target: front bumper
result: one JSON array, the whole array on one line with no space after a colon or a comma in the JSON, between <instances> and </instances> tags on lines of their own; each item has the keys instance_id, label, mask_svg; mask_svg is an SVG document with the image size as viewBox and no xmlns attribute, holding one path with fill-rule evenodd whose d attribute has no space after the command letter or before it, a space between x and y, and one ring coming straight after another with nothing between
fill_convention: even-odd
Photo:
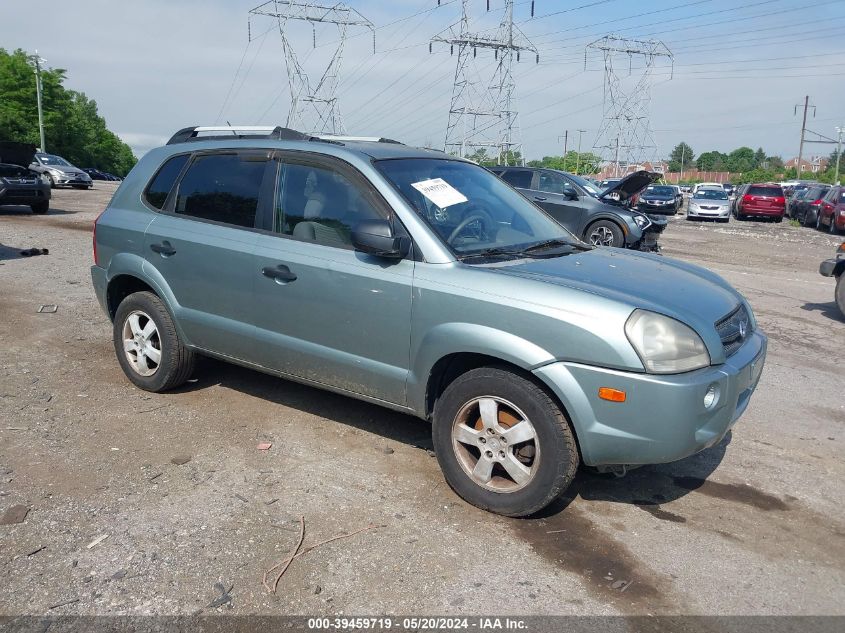
<instances>
[{"instance_id":1,"label":"front bumper","mask_svg":"<svg viewBox=\"0 0 845 633\"><path fill-rule=\"evenodd\" d=\"M31 184L6 184L0 183L0 204L7 205L29 205L49 201L51 196L50 187L39 181Z\"/></svg>"},{"instance_id":2,"label":"front bumper","mask_svg":"<svg viewBox=\"0 0 845 633\"><path fill-rule=\"evenodd\" d=\"M677 210L677 203L674 201L670 201L664 204L652 204L645 202L640 202L637 207L640 212L648 214L669 215L675 215Z\"/></svg>"},{"instance_id":3,"label":"front bumper","mask_svg":"<svg viewBox=\"0 0 845 633\"><path fill-rule=\"evenodd\" d=\"M744 345L723 364L677 375L658 375L620 371L566 362L555 363L538 368L533 372L553 389L564 405L574 425L584 462L589 466L612 465L639 465L672 462L689 456L718 443L734 425L745 410L759 381L766 355L767 337L758 330L750 335ZM623 404L598 399L599 387L609 387L625 391L628 399ZM704 396L712 385L719 390L718 400L708 409L704 405Z\"/></svg>"},{"instance_id":4,"label":"front bumper","mask_svg":"<svg viewBox=\"0 0 845 633\"><path fill-rule=\"evenodd\" d=\"M820 264L819 273L823 276L828 277L835 276L837 272L837 267L840 274L845 266L845 258L834 258L825 260Z\"/></svg>"},{"instance_id":5,"label":"front bumper","mask_svg":"<svg viewBox=\"0 0 845 633\"><path fill-rule=\"evenodd\" d=\"M691 204L687 211L687 217L712 218L730 218L730 207L720 207L716 209L703 209L699 207L692 208Z\"/></svg>"},{"instance_id":6,"label":"front bumper","mask_svg":"<svg viewBox=\"0 0 845 633\"><path fill-rule=\"evenodd\" d=\"M74 175L62 173L59 175L51 174L56 184L57 185L80 186L92 186L92 179L86 175Z\"/></svg>"}]
</instances>

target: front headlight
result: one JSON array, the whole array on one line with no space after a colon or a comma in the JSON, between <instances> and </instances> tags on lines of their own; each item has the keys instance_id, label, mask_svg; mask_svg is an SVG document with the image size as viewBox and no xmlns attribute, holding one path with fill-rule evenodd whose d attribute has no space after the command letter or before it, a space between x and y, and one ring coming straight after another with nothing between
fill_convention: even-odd
<instances>
[{"instance_id":1,"label":"front headlight","mask_svg":"<svg viewBox=\"0 0 845 633\"><path fill-rule=\"evenodd\" d=\"M635 222L640 229L643 229L648 226L650 222L646 216L638 214L633 214L633 218Z\"/></svg>"},{"instance_id":2,"label":"front headlight","mask_svg":"<svg viewBox=\"0 0 845 633\"><path fill-rule=\"evenodd\" d=\"M685 372L705 367L710 365L710 356L700 336L688 326L672 318L653 312L637 309L631 315L625 325L626 335L642 361L647 371L651 373L668 374Z\"/></svg>"},{"instance_id":3,"label":"front headlight","mask_svg":"<svg viewBox=\"0 0 845 633\"><path fill-rule=\"evenodd\" d=\"M39 178L42 183L45 184L50 184L50 181L46 174L41 173L43 174L39 174Z\"/></svg>"}]
</instances>

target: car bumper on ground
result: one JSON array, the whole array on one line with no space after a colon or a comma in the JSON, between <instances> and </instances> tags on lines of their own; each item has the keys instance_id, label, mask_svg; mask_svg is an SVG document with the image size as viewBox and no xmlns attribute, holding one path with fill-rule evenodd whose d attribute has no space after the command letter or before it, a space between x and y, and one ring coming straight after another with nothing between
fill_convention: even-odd
<instances>
[{"instance_id":1,"label":"car bumper on ground","mask_svg":"<svg viewBox=\"0 0 845 633\"><path fill-rule=\"evenodd\" d=\"M746 408L759 380L766 356L767 337L755 330L740 349L723 364L677 375L657 375L619 371L565 362L554 363L537 369L533 372L556 392L573 422L584 462L589 466L655 464L679 460L717 444L734 425ZM626 392L626 402L610 402L597 397L602 386ZM715 400L709 407L705 405L705 396L711 388L717 393Z\"/></svg>"},{"instance_id":2,"label":"car bumper on ground","mask_svg":"<svg viewBox=\"0 0 845 633\"><path fill-rule=\"evenodd\" d=\"M820 265L819 272L822 276L829 277L842 273L843 269L845 269L845 258L831 258L833 259L824 260Z\"/></svg>"}]
</instances>

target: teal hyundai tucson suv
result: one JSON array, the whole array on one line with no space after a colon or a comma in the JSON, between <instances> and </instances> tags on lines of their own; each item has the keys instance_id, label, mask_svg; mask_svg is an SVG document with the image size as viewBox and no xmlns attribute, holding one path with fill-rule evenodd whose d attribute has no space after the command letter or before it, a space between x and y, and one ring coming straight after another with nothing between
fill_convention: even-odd
<instances>
[{"instance_id":1,"label":"teal hyundai tucson suv","mask_svg":"<svg viewBox=\"0 0 845 633\"><path fill-rule=\"evenodd\" d=\"M587 244L485 168L440 152L409 147L387 139L311 136L287 129L195 127L178 131L166 146L148 152L125 179L95 224L93 285L102 308L112 320L115 354L126 376L141 389L158 392L178 387L191 376L197 354L207 355L395 409L431 421L436 456L450 486L469 503L504 515L521 516L539 511L567 489L580 463L619 473L633 466L678 460L718 443L742 415L761 376L767 343L745 298L720 277L703 268L655 255Z\"/></svg>"}]
</instances>

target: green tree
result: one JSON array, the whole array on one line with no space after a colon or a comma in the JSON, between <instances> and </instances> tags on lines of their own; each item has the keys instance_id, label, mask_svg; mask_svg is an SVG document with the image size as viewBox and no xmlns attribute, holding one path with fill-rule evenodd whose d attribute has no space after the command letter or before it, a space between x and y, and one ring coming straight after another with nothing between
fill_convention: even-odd
<instances>
[{"instance_id":1,"label":"green tree","mask_svg":"<svg viewBox=\"0 0 845 633\"><path fill-rule=\"evenodd\" d=\"M539 160L528 161L527 165L533 167L543 167L560 170L583 175L588 175L598 173L601 168L602 157L590 152L583 152L579 153L573 150L568 152L565 156L546 156Z\"/></svg>"},{"instance_id":2,"label":"green tree","mask_svg":"<svg viewBox=\"0 0 845 633\"><path fill-rule=\"evenodd\" d=\"M672 150L668 162L669 172L679 172L690 168L695 165L695 155L693 149L686 142L681 142Z\"/></svg>"},{"instance_id":3,"label":"green tree","mask_svg":"<svg viewBox=\"0 0 845 633\"><path fill-rule=\"evenodd\" d=\"M754 168L761 167L764 162L765 162L767 157L765 151L760 146L754 154Z\"/></svg>"},{"instance_id":4,"label":"green tree","mask_svg":"<svg viewBox=\"0 0 845 633\"><path fill-rule=\"evenodd\" d=\"M729 172L742 173L753 170L756 167L754 150L748 147L741 147L732 151L727 157L725 163L725 167Z\"/></svg>"},{"instance_id":5,"label":"green tree","mask_svg":"<svg viewBox=\"0 0 845 633\"><path fill-rule=\"evenodd\" d=\"M702 171L723 171L726 167L727 156L721 152L715 151L701 153L696 162L697 168Z\"/></svg>"},{"instance_id":6,"label":"green tree","mask_svg":"<svg viewBox=\"0 0 845 633\"><path fill-rule=\"evenodd\" d=\"M44 69L42 73L42 97L46 145L48 150L81 167L95 167L124 177L137 160L129 147L107 128L105 120L98 114L96 102L90 99L83 93L67 89L63 86L66 72L62 69ZM34 65L31 58L20 49L10 53L0 47L0 139L39 145L38 121Z\"/></svg>"}]
</instances>

